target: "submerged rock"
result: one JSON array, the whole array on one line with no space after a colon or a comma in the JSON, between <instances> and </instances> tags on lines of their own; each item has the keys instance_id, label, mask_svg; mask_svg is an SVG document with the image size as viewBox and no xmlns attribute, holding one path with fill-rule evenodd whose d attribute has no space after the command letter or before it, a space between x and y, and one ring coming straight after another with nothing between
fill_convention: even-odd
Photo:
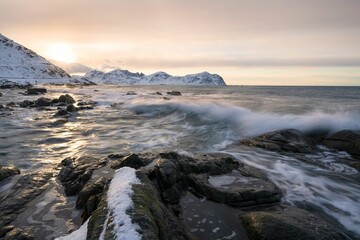
<instances>
[{"instance_id":1,"label":"submerged rock","mask_svg":"<svg viewBox=\"0 0 360 240\"><path fill-rule=\"evenodd\" d=\"M47 93L47 89L43 88L28 88L25 93L25 95L38 95Z\"/></svg>"},{"instance_id":2,"label":"submerged rock","mask_svg":"<svg viewBox=\"0 0 360 240\"><path fill-rule=\"evenodd\" d=\"M255 211L251 210L242 214L239 216L247 232L250 239L263 240L301 240L305 239L310 240L323 240L334 239L339 240L343 239L349 240L350 238L331 224L304 210L298 209L298 208L281 205L278 206L260 209Z\"/></svg>"},{"instance_id":3,"label":"submerged rock","mask_svg":"<svg viewBox=\"0 0 360 240\"><path fill-rule=\"evenodd\" d=\"M10 166L0 165L0 182L9 177L12 176L19 174L20 174L20 170L14 166Z\"/></svg>"},{"instance_id":4,"label":"submerged rock","mask_svg":"<svg viewBox=\"0 0 360 240\"><path fill-rule=\"evenodd\" d=\"M182 92L176 91L171 91L167 92L168 95L179 96L183 95L180 93Z\"/></svg>"}]
</instances>

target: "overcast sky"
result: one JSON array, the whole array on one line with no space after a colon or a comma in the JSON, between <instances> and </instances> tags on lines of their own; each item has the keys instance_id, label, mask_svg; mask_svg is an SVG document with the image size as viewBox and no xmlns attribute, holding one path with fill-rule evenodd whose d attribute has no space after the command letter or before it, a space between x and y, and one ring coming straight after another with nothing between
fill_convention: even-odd
<instances>
[{"instance_id":1,"label":"overcast sky","mask_svg":"<svg viewBox=\"0 0 360 240\"><path fill-rule=\"evenodd\" d=\"M45 57L54 44L62 43L70 45L76 57L76 61L95 68L108 69L117 67L147 73L163 70L176 75L205 71L221 74L228 84L319 85L360 85L360 0L354 0L128 0L31 0L0 0L0 33L34 50Z\"/></svg>"}]
</instances>

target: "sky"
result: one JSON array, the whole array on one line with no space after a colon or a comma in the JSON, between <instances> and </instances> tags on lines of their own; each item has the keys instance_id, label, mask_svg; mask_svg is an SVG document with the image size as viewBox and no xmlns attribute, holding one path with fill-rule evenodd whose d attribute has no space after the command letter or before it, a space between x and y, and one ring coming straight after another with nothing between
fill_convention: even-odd
<instances>
[{"instance_id":1,"label":"sky","mask_svg":"<svg viewBox=\"0 0 360 240\"><path fill-rule=\"evenodd\" d=\"M173 75L181 75L205 71L221 75L227 84L246 85L360 85L360 0L354 0L75 0L0 0L0 33L33 50L44 57L72 65L72 72L79 72L89 70L80 64L106 71L117 68L148 74L158 71L165 71ZM68 62L82 63L75 65Z\"/></svg>"}]
</instances>

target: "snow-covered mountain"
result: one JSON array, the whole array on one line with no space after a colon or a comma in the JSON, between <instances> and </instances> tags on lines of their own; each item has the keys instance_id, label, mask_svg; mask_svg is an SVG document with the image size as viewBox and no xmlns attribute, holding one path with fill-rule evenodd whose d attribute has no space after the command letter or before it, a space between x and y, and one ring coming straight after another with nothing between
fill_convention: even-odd
<instances>
[{"instance_id":1,"label":"snow-covered mountain","mask_svg":"<svg viewBox=\"0 0 360 240\"><path fill-rule=\"evenodd\" d=\"M142 73L133 73L126 70L115 69L115 70L105 73L101 71L95 70L86 73L85 77L94 82L100 84L126 84L131 85L133 84L140 85L199 85L213 86L220 85L226 85L222 77L216 74L212 74L205 72L195 74L191 74L184 76L172 76L164 72L157 72L153 74L149 75L145 75Z\"/></svg>"},{"instance_id":2,"label":"snow-covered mountain","mask_svg":"<svg viewBox=\"0 0 360 240\"><path fill-rule=\"evenodd\" d=\"M59 67L51 63L31 50L0 34L0 78L14 79L33 79L56 78L70 78L69 74Z\"/></svg>"}]
</instances>

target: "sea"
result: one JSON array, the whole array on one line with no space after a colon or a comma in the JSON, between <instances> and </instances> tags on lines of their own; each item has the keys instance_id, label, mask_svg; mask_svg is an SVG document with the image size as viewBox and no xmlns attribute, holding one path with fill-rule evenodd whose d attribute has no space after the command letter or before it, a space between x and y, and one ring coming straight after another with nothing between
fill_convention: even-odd
<instances>
[{"instance_id":1,"label":"sea","mask_svg":"<svg viewBox=\"0 0 360 240\"><path fill-rule=\"evenodd\" d=\"M54 98L67 93L71 95L77 100L97 102L94 110L84 110L72 115L67 122L53 116L56 109L43 110L16 108L13 113L0 113L0 164L13 164L24 172L52 169L67 157L90 155L100 158L116 153L175 151L184 154L191 155L202 152L221 152L231 154L242 162L264 171L268 178L280 188L283 193L282 202L309 210L324 217L354 237L360 238L360 173L355 169L345 164L344 160L351 158L346 152L336 152L321 146L322 152L306 155L317 164L302 161L295 156L246 147L240 144L241 140L272 131L291 128L306 132L321 130L330 133L345 129L360 130L360 87L324 87L260 86L141 86L98 85L85 87L45 86L49 90L45 97ZM19 94L19 90L1 90L0 104L36 99L40 96L26 96ZM168 91L180 91L182 96L167 95Z\"/></svg>"}]
</instances>

